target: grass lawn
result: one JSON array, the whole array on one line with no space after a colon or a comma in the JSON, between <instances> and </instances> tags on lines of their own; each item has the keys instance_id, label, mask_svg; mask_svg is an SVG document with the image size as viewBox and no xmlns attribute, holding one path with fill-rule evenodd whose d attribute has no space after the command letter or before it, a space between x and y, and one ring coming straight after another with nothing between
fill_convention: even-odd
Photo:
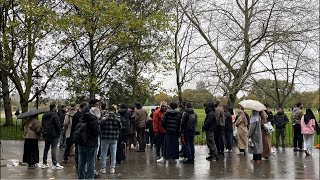
<instances>
[{"instance_id":1,"label":"grass lawn","mask_svg":"<svg viewBox=\"0 0 320 180\"><path fill-rule=\"evenodd\" d=\"M6 127L2 125L5 123L5 118L1 118L0 123L0 139L18 139L22 140L23 138L23 132L21 128L21 120L17 121L15 116L14 115L13 120L14 126L8 126ZM198 144L206 144L205 134L202 130L202 126L206 115L204 109L196 109L195 112L197 113L198 117L198 121L197 130L201 133L195 137L195 143ZM286 128L286 142L287 146L293 146L293 135L291 119L291 112L285 112L288 117L290 121L287 125ZM314 139L314 144L320 144L320 135L316 135ZM275 142L275 133L273 133L272 136L272 143L274 146ZM315 113L317 120L318 123L319 121L319 114ZM250 115L251 115L251 111L245 111ZM40 115L39 118L41 120L42 115ZM275 114L274 111L273 114Z\"/></svg>"}]
</instances>

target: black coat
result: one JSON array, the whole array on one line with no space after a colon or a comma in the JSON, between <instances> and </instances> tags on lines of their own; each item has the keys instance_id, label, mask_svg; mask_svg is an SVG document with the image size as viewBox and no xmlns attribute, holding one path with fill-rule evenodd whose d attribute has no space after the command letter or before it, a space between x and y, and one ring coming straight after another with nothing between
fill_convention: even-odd
<instances>
[{"instance_id":1,"label":"black coat","mask_svg":"<svg viewBox=\"0 0 320 180\"><path fill-rule=\"evenodd\" d=\"M82 123L86 123L86 128L87 136L88 138L86 144L83 146L97 147L98 145L98 137L100 136L101 130L100 132L100 127L98 123L98 118L94 115L89 112L84 112L82 116L81 121Z\"/></svg>"},{"instance_id":2,"label":"black coat","mask_svg":"<svg viewBox=\"0 0 320 180\"><path fill-rule=\"evenodd\" d=\"M190 130L188 126L189 115L192 114L194 114L195 113L193 108L186 108L183 114L182 113L181 124L181 128L183 131L188 130ZM196 120L197 122L197 114L195 114Z\"/></svg>"},{"instance_id":3,"label":"black coat","mask_svg":"<svg viewBox=\"0 0 320 180\"><path fill-rule=\"evenodd\" d=\"M63 127L64 119L65 119L66 111L62 109L59 109L58 112L58 116L60 121L61 127Z\"/></svg>"},{"instance_id":4,"label":"black coat","mask_svg":"<svg viewBox=\"0 0 320 180\"><path fill-rule=\"evenodd\" d=\"M58 116L58 113L53 111L49 111L45 113L44 114L42 117L42 130L44 138L47 139L57 138L60 137L60 136L62 129L60 122L60 120Z\"/></svg>"},{"instance_id":5,"label":"black coat","mask_svg":"<svg viewBox=\"0 0 320 180\"><path fill-rule=\"evenodd\" d=\"M202 130L206 131L210 131L212 132L216 131L217 126L217 122L215 117L214 104L212 103L207 103L205 107L206 116L203 127L202 126Z\"/></svg>"},{"instance_id":6,"label":"black coat","mask_svg":"<svg viewBox=\"0 0 320 180\"><path fill-rule=\"evenodd\" d=\"M178 135L180 131L180 127L181 119L180 113L179 111L170 109L169 111L168 109L164 115L163 122L162 120L162 125L166 131L166 133L174 134Z\"/></svg>"},{"instance_id":7,"label":"black coat","mask_svg":"<svg viewBox=\"0 0 320 180\"><path fill-rule=\"evenodd\" d=\"M288 118L285 113L281 112L278 112L275 116L275 122L274 120L276 128L285 128L286 124L289 122Z\"/></svg>"},{"instance_id":8,"label":"black coat","mask_svg":"<svg viewBox=\"0 0 320 180\"><path fill-rule=\"evenodd\" d=\"M73 115L72 119L71 134L70 136L72 137L73 134L78 123L79 123L82 116L82 112L79 111L79 110Z\"/></svg>"},{"instance_id":9,"label":"black coat","mask_svg":"<svg viewBox=\"0 0 320 180\"><path fill-rule=\"evenodd\" d=\"M129 127L129 119L131 115L131 113L126 109L119 109L118 112L121 118L122 128L124 129L128 129Z\"/></svg>"}]
</instances>

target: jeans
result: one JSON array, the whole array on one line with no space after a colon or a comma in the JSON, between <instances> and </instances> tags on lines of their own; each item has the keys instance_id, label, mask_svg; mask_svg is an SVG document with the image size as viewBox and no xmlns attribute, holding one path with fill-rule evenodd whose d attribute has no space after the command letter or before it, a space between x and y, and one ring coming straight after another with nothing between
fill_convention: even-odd
<instances>
[{"instance_id":1,"label":"jeans","mask_svg":"<svg viewBox=\"0 0 320 180\"><path fill-rule=\"evenodd\" d=\"M78 178L81 179L86 179L84 178L90 179L94 179L95 175L94 173L95 165L95 160L97 152L97 147L81 146L80 144L78 148L78 152L79 156L78 163ZM86 168L87 170L87 177L85 176L86 174Z\"/></svg>"},{"instance_id":2,"label":"jeans","mask_svg":"<svg viewBox=\"0 0 320 180\"><path fill-rule=\"evenodd\" d=\"M280 137L281 135L282 145L283 149L286 145L285 144L285 138L286 128L276 128L276 147L279 147L280 141Z\"/></svg>"},{"instance_id":3,"label":"jeans","mask_svg":"<svg viewBox=\"0 0 320 180\"><path fill-rule=\"evenodd\" d=\"M304 136L303 134L304 143L304 147L307 152L311 155L312 155L312 152L314 140L314 134L305 134Z\"/></svg>"},{"instance_id":4,"label":"jeans","mask_svg":"<svg viewBox=\"0 0 320 180\"><path fill-rule=\"evenodd\" d=\"M225 135L226 149L231 150L232 150L233 143L232 145L233 139L233 131L225 131L225 134L223 135Z\"/></svg>"},{"instance_id":5,"label":"jeans","mask_svg":"<svg viewBox=\"0 0 320 180\"><path fill-rule=\"evenodd\" d=\"M66 137L64 132L63 134L63 129L60 136L60 141L59 139L60 143L59 144L60 148L61 148L65 147L66 141Z\"/></svg>"},{"instance_id":6,"label":"jeans","mask_svg":"<svg viewBox=\"0 0 320 180\"><path fill-rule=\"evenodd\" d=\"M70 150L73 144L73 142L71 138L71 137L67 138L66 137L66 141L67 145L65 149L64 156L64 160L68 160Z\"/></svg>"},{"instance_id":7,"label":"jeans","mask_svg":"<svg viewBox=\"0 0 320 180\"><path fill-rule=\"evenodd\" d=\"M296 124L294 125L293 126L294 134L293 141L293 145L296 150L297 148L298 147L300 148L298 149L303 149L303 137L301 133L301 126L300 124Z\"/></svg>"},{"instance_id":8,"label":"jeans","mask_svg":"<svg viewBox=\"0 0 320 180\"><path fill-rule=\"evenodd\" d=\"M164 156L164 143L165 133L159 133L161 134L157 134L156 137L156 156L158 156L158 157ZM161 156L160 155L160 151L161 149L161 154L162 152Z\"/></svg>"},{"instance_id":9,"label":"jeans","mask_svg":"<svg viewBox=\"0 0 320 180\"><path fill-rule=\"evenodd\" d=\"M139 144L139 150L145 150L146 144L145 129L146 128L137 128L137 137Z\"/></svg>"},{"instance_id":10,"label":"jeans","mask_svg":"<svg viewBox=\"0 0 320 180\"><path fill-rule=\"evenodd\" d=\"M210 156L217 156L218 154L217 148L215 142L215 133L211 131L206 131L206 137L207 145L210 151Z\"/></svg>"},{"instance_id":11,"label":"jeans","mask_svg":"<svg viewBox=\"0 0 320 180\"><path fill-rule=\"evenodd\" d=\"M195 152L194 139L194 134L195 134L193 130L186 130L184 133L184 141L185 139L184 151L186 155L186 157L190 160L194 160L195 156Z\"/></svg>"},{"instance_id":12,"label":"jeans","mask_svg":"<svg viewBox=\"0 0 320 180\"><path fill-rule=\"evenodd\" d=\"M45 146L43 156L43 164L47 164L47 158L48 152L50 148L51 145L51 153L52 161L53 165L56 165L57 163L56 156L56 152L57 146L59 142L59 137L51 139L45 139Z\"/></svg>"},{"instance_id":13,"label":"jeans","mask_svg":"<svg viewBox=\"0 0 320 180\"><path fill-rule=\"evenodd\" d=\"M107 159L107 154L110 146L111 159L111 162L110 169L114 169L116 164L116 160L117 144L117 140L115 140L101 139L101 167L102 169L106 169Z\"/></svg>"}]
</instances>

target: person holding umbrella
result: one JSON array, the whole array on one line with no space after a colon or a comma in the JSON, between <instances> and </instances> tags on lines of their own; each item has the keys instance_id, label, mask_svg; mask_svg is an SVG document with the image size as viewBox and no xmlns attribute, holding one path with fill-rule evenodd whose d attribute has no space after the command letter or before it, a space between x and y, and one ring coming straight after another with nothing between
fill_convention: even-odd
<instances>
[{"instance_id":1,"label":"person holding umbrella","mask_svg":"<svg viewBox=\"0 0 320 180\"><path fill-rule=\"evenodd\" d=\"M29 169L34 169L37 167L36 164L39 163L39 152L38 141L40 138L41 133L42 129L41 130L41 125L38 120L38 114L44 113L46 111L42 109L35 109L37 110L32 110L28 112L19 115L17 119L23 119L22 124L23 129L24 133L24 140L23 163L27 163Z\"/></svg>"}]
</instances>

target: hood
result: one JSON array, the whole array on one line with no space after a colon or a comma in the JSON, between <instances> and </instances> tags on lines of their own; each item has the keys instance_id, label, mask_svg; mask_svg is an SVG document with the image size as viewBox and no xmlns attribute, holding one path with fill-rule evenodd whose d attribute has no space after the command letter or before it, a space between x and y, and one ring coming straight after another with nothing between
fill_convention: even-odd
<instances>
[{"instance_id":1,"label":"hood","mask_svg":"<svg viewBox=\"0 0 320 180\"><path fill-rule=\"evenodd\" d=\"M293 108L292 112L295 112L300 110L300 108L298 107L294 107L296 108Z\"/></svg>"},{"instance_id":2,"label":"hood","mask_svg":"<svg viewBox=\"0 0 320 180\"><path fill-rule=\"evenodd\" d=\"M118 112L121 116L122 115L126 114L128 110L123 108L122 108L118 110Z\"/></svg>"},{"instance_id":3,"label":"hood","mask_svg":"<svg viewBox=\"0 0 320 180\"><path fill-rule=\"evenodd\" d=\"M84 123L92 121L98 120L97 116L96 116L89 112L85 112L83 115L81 120L83 120L80 122Z\"/></svg>"},{"instance_id":4,"label":"hood","mask_svg":"<svg viewBox=\"0 0 320 180\"><path fill-rule=\"evenodd\" d=\"M90 113L96 116L97 116L98 119L102 118L101 117L101 113L100 109L96 107L92 107L90 110Z\"/></svg>"},{"instance_id":5,"label":"hood","mask_svg":"<svg viewBox=\"0 0 320 180\"><path fill-rule=\"evenodd\" d=\"M193 114L194 113L194 109L192 108L186 108L185 111L186 112L189 114Z\"/></svg>"},{"instance_id":6,"label":"hood","mask_svg":"<svg viewBox=\"0 0 320 180\"><path fill-rule=\"evenodd\" d=\"M206 103L205 106L205 110L206 114L207 114L212 111L214 111L214 103L208 102L210 103Z\"/></svg>"}]
</instances>

